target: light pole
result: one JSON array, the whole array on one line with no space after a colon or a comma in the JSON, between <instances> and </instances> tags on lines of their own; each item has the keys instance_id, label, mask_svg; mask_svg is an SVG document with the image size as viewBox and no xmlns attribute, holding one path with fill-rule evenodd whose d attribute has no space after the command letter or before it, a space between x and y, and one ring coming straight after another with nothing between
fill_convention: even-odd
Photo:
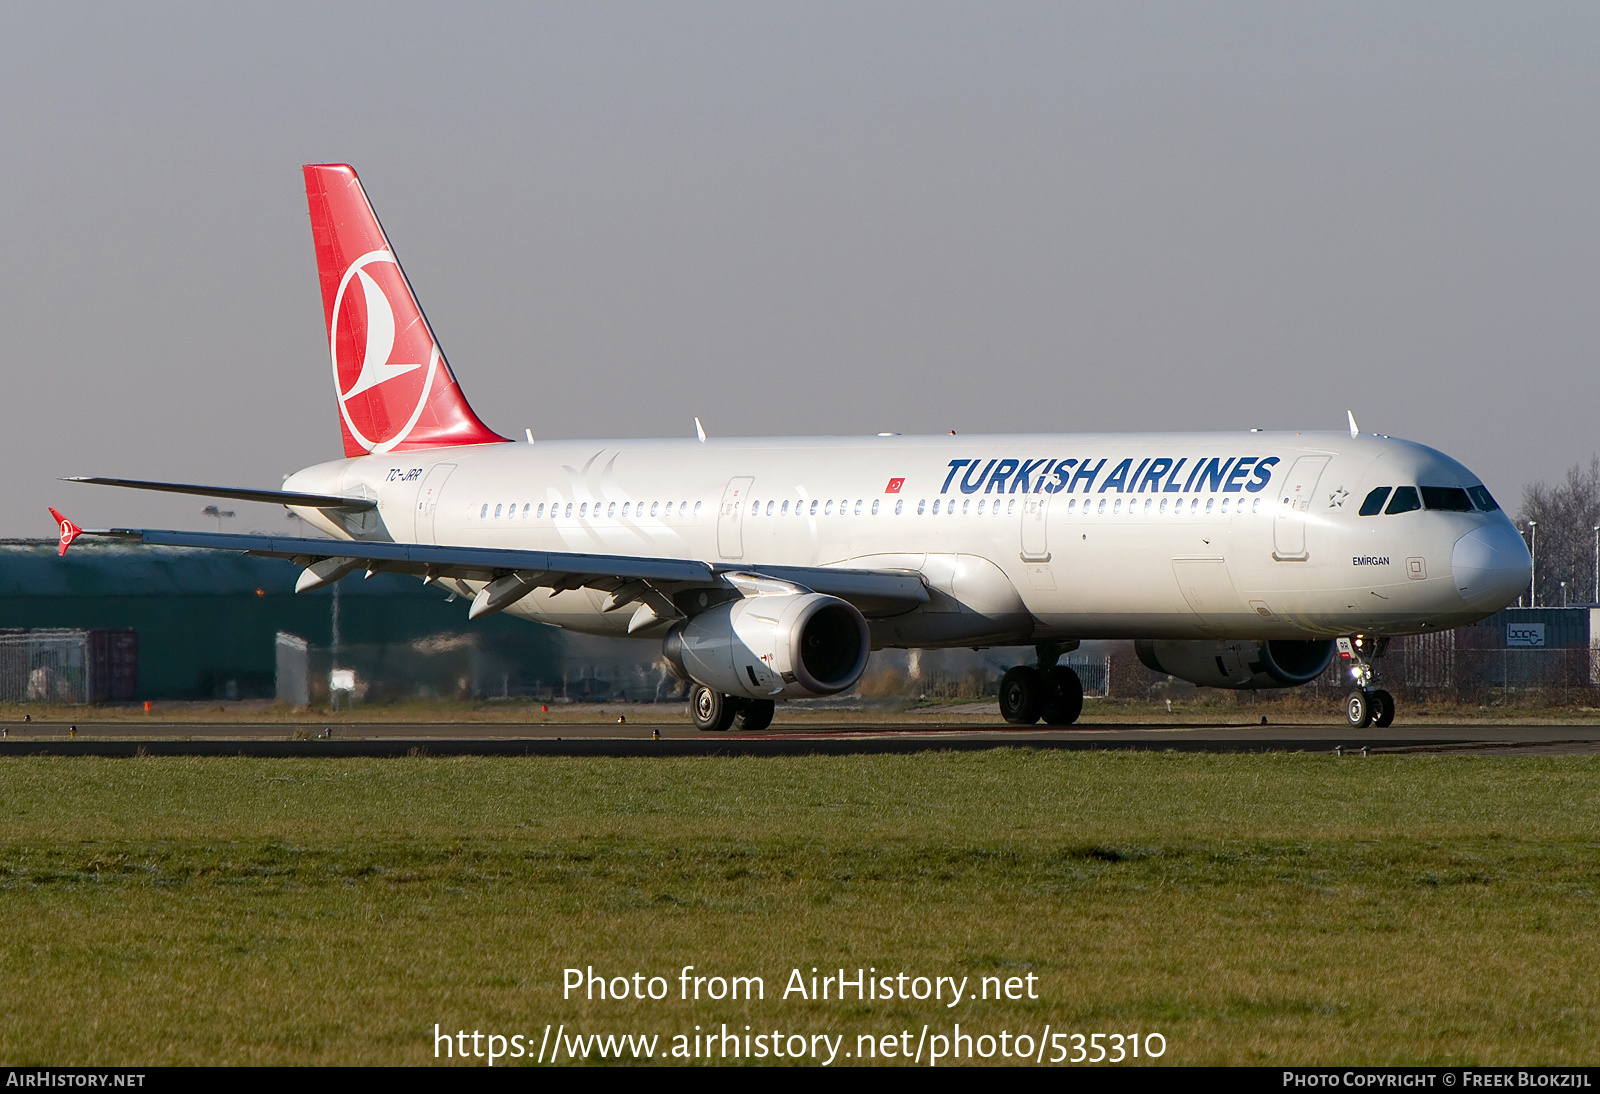
<instances>
[{"instance_id":1,"label":"light pole","mask_svg":"<svg viewBox=\"0 0 1600 1094\"><path fill-rule=\"evenodd\" d=\"M1592 602L1600 605L1600 524L1593 528L1595 535L1595 582L1593 588Z\"/></svg>"},{"instance_id":2,"label":"light pole","mask_svg":"<svg viewBox=\"0 0 1600 1094\"><path fill-rule=\"evenodd\" d=\"M1530 530L1530 607L1537 607L1536 596L1537 585L1536 566L1536 533L1537 521L1528 519L1527 524Z\"/></svg>"}]
</instances>

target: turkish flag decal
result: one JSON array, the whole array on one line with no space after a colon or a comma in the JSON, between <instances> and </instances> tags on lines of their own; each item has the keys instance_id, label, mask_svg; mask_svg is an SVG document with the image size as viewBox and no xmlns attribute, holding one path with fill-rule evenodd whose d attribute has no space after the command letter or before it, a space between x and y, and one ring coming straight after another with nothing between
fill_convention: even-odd
<instances>
[{"instance_id":1,"label":"turkish flag decal","mask_svg":"<svg viewBox=\"0 0 1600 1094\"><path fill-rule=\"evenodd\" d=\"M885 493L892 494L898 494L902 489L905 479L901 477L899 478L891 478L888 483L885 489Z\"/></svg>"}]
</instances>

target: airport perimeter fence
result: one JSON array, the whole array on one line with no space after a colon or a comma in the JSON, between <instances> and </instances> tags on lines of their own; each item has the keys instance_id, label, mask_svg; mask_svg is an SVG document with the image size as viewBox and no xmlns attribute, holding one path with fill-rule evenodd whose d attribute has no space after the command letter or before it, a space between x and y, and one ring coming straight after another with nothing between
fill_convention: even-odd
<instances>
[{"instance_id":1,"label":"airport perimeter fence","mask_svg":"<svg viewBox=\"0 0 1600 1094\"><path fill-rule=\"evenodd\" d=\"M281 631L275 639L276 701L297 708L308 706L338 708L406 700L474 702L517 699L549 702L684 701L687 687L659 664L619 655L609 659L580 658L531 664L518 648L495 643L492 636L469 633L440 633L409 641L386 643L343 643L336 649Z\"/></svg>"},{"instance_id":2,"label":"airport perimeter fence","mask_svg":"<svg viewBox=\"0 0 1600 1094\"><path fill-rule=\"evenodd\" d=\"M1027 663L1029 659L1001 658L1007 665L991 664L989 659L968 650L934 651L941 655L921 658L917 669L911 669L905 651L876 651L856 688L839 698L892 699L963 699L996 697L1004 670L1012 663ZM673 703L687 701L690 684L678 678L663 660L629 659L625 654L640 643L620 644L616 658L574 657L564 666L563 678L526 695L551 701ZM1105 696L1111 673L1110 657L1071 654L1059 661L1076 671L1088 696Z\"/></svg>"},{"instance_id":3,"label":"airport perimeter fence","mask_svg":"<svg viewBox=\"0 0 1600 1094\"><path fill-rule=\"evenodd\" d=\"M863 693L941 699L997 698L1004 667L985 664L962 671L939 668L924 673L918 677L884 682L873 689L862 688ZM1072 668L1082 683L1084 695L1088 697L1107 697L1113 674L1113 656L1073 656L1060 658L1059 664ZM1027 664L1032 660L1025 655L1015 659L1016 663Z\"/></svg>"},{"instance_id":4,"label":"airport perimeter fence","mask_svg":"<svg viewBox=\"0 0 1600 1094\"><path fill-rule=\"evenodd\" d=\"M1600 648L1589 648L1587 633L1572 636L1573 646L1506 647L1496 632L1468 627L1391 639L1383 656L1374 661L1375 683L1408 703L1452 703L1482 706L1600 706ZM1149 700L1194 698L1196 692L1214 702L1247 705L1277 702L1319 704L1336 703L1353 688L1349 662L1336 656L1322 675L1303 687L1254 691L1202 690L1147 669L1130 650L1113 653L1113 696Z\"/></svg>"},{"instance_id":5,"label":"airport perimeter fence","mask_svg":"<svg viewBox=\"0 0 1600 1094\"><path fill-rule=\"evenodd\" d=\"M32 629L0 632L0 702L90 703L133 699L137 683L137 636L133 630Z\"/></svg>"},{"instance_id":6,"label":"airport perimeter fence","mask_svg":"<svg viewBox=\"0 0 1600 1094\"><path fill-rule=\"evenodd\" d=\"M1474 634L1460 641L1465 629L1394 638L1376 664L1376 683L1408 702L1446 702L1488 705L1600 705L1600 648L1473 648ZM1116 642L1104 656L1077 654L1061 659L1079 674L1086 696L1145 701L1207 701L1229 706L1271 703L1338 704L1353 686L1348 663L1336 655L1323 674L1304 686L1280 689L1238 690L1203 688L1150 670L1138 659L1131 642ZM912 675L896 664L876 674L870 667L859 690L867 697L903 696L945 699L994 698L1006 665L1030 661L1015 648L989 652L1010 655L995 658L995 664L941 664Z\"/></svg>"},{"instance_id":7,"label":"airport perimeter fence","mask_svg":"<svg viewBox=\"0 0 1600 1094\"><path fill-rule=\"evenodd\" d=\"M1600 650L1581 647L1477 649L1450 644L1453 631L1420 637L1433 642L1397 641L1377 664L1377 679L1380 686L1414 701L1442 700L1481 705L1590 705L1600 701ZM1341 687L1348 690L1349 679L1341 679Z\"/></svg>"},{"instance_id":8,"label":"airport perimeter fence","mask_svg":"<svg viewBox=\"0 0 1600 1094\"><path fill-rule=\"evenodd\" d=\"M337 651L284 631L276 634L276 700L291 707L345 707L407 699L470 701L525 700L553 703L681 703L688 699L689 684L677 677L664 661L640 656L648 648L641 642L576 642L567 656L535 673L469 634L442 634L406 643L341 645ZM920 671L910 671L904 651L879 651L857 689L842 698L993 698L1010 657L988 658L964 649L921 658ZM1088 697L1106 696L1113 676L1112 657L1078 654L1061 659L1077 673Z\"/></svg>"},{"instance_id":9,"label":"airport perimeter fence","mask_svg":"<svg viewBox=\"0 0 1600 1094\"><path fill-rule=\"evenodd\" d=\"M496 649L471 634L443 634L403 643L344 645L337 651L282 632L277 638L277 698L290 706L340 706L406 700L675 703L685 701L688 687L661 661L648 659L640 643L593 643L568 649L566 656L533 670L510 651ZM1484 706L1600 706L1600 648L1588 648L1588 633L1570 635L1573 645L1538 648L1503 648L1499 634L1485 627L1394 638L1376 665L1376 682L1407 703L1459 703ZM1105 654L1080 651L1061 659L1079 675L1086 696L1160 702L1164 699L1222 705L1291 704L1335 706L1352 687L1348 663L1335 656L1325 673L1303 687L1249 691L1201 688L1152 671L1140 663L1130 643L1114 643ZM903 651L879 651L852 695L867 699L978 699L995 697L1006 666L1031 660L1008 649L985 651L927 651L912 659ZM81 701L84 655L35 635L22 638L0 635L0 698Z\"/></svg>"},{"instance_id":10,"label":"airport perimeter fence","mask_svg":"<svg viewBox=\"0 0 1600 1094\"><path fill-rule=\"evenodd\" d=\"M346 707L357 704L422 699L475 700L502 695L521 671L515 660L475 634L437 634L414 640L389 643L344 643L337 647L312 643L297 635L279 631L275 639L276 700L291 706Z\"/></svg>"},{"instance_id":11,"label":"airport perimeter fence","mask_svg":"<svg viewBox=\"0 0 1600 1094\"><path fill-rule=\"evenodd\" d=\"M1481 642L1487 635L1475 627L1394 638L1384 656L1375 663L1377 684L1411 701L1446 701L1479 705L1588 705L1600 700L1600 649L1589 648L1586 635L1578 636L1584 644L1541 647L1511 647ZM1346 691L1351 685L1347 668L1336 659L1327 676L1327 690Z\"/></svg>"}]
</instances>

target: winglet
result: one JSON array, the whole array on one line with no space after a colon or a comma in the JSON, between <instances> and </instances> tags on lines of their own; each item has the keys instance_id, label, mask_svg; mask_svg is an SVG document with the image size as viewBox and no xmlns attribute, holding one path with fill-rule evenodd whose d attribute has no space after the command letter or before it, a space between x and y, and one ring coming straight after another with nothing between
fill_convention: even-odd
<instances>
[{"instance_id":1,"label":"winglet","mask_svg":"<svg viewBox=\"0 0 1600 1094\"><path fill-rule=\"evenodd\" d=\"M1347 409L1347 416L1350 435L1352 439L1356 439L1359 433L1359 429L1353 416L1353 412Z\"/></svg>"},{"instance_id":2,"label":"winglet","mask_svg":"<svg viewBox=\"0 0 1600 1094\"><path fill-rule=\"evenodd\" d=\"M48 510L59 525L59 541L58 556L64 556L69 547L84 531L52 507Z\"/></svg>"}]
</instances>

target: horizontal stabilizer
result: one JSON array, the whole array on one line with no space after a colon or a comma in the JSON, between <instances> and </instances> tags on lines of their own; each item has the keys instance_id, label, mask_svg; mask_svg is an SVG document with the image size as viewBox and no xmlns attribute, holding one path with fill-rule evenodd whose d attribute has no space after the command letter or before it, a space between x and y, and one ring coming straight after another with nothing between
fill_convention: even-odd
<instances>
[{"instance_id":1,"label":"horizontal stabilizer","mask_svg":"<svg viewBox=\"0 0 1600 1094\"><path fill-rule=\"evenodd\" d=\"M68 477L65 481L241 500L312 508L359 512L376 508L376 501L369 499L286 491L211 486L98 477Z\"/></svg>"}]
</instances>

